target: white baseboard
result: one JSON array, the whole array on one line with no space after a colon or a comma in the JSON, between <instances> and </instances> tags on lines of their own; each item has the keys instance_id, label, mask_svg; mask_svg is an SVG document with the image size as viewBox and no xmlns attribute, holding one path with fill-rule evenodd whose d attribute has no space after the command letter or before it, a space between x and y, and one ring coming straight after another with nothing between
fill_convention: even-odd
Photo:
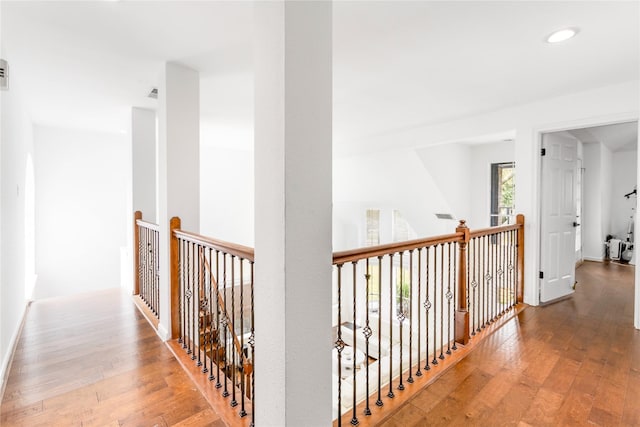
<instances>
[{"instance_id":1,"label":"white baseboard","mask_svg":"<svg viewBox=\"0 0 640 427\"><path fill-rule=\"evenodd\" d=\"M604 260L604 258L602 257L595 257L585 256L584 255L583 260L586 261L603 262Z\"/></svg>"},{"instance_id":2,"label":"white baseboard","mask_svg":"<svg viewBox=\"0 0 640 427\"><path fill-rule=\"evenodd\" d=\"M24 324L28 308L31 304L31 300L25 303L20 319L20 322L18 326L11 337L7 351L3 356L2 360L2 364L0 367L0 403L2 400L4 395L6 384L13 359L18 340L21 334Z\"/></svg>"},{"instance_id":3,"label":"white baseboard","mask_svg":"<svg viewBox=\"0 0 640 427\"><path fill-rule=\"evenodd\" d=\"M171 335L164 326L163 324L159 323L158 325L157 332L158 336L163 340L161 341L167 341L170 339Z\"/></svg>"}]
</instances>

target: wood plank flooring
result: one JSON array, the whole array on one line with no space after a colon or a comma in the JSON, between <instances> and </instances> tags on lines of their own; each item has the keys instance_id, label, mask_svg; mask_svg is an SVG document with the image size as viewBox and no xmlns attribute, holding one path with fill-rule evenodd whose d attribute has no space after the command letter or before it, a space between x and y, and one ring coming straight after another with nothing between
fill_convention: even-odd
<instances>
[{"instance_id":1,"label":"wood plank flooring","mask_svg":"<svg viewBox=\"0 0 640 427\"><path fill-rule=\"evenodd\" d=\"M578 269L578 288L572 298L544 307L528 307L479 344L460 362L377 425L386 427L447 425L506 426L609 425L640 426L640 332L633 329L633 267L610 264L586 263ZM0 410L0 425L5 426L221 426L225 424L198 391L167 348L135 307L130 297L115 290L95 294L36 302L31 307L19 342Z\"/></svg>"},{"instance_id":2,"label":"wood plank flooring","mask_svg":"<svg viewBox=\"0 0 640 427\"><path fill-rule=\"evenodd\" d=\"M169 350L135 307L130 296L125 295L117 289L73 297L44 300L32 303L19 340L0 409L0 425L5 426L220 426L225 425L198 391Z\"/></svg>"},{"instance_id":3,"label":"wood plank flooring","mask_svg":"<svg viewBox=\"0 0 640 427\"><path fill-rule=\"evenodd\" d=\"M640 331L633 329L633 302L634 268L622 265L586 262L577 271L578 287L571 298L543 307L529 307L480 344L464 359L378 425L386 427L435 426L443 425L508 426L581 426L590 425L613 426L640 426Z\"/></svg>"}]
</instances>

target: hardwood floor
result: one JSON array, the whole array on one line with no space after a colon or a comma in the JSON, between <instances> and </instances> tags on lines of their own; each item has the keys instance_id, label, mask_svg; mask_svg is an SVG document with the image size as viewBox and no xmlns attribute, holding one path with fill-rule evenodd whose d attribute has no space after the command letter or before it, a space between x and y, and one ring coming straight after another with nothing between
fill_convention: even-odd
<instances>
[{"instance_id":1,"label":"hardwood floor","mask_svg":"<svg viewBox=\"0 0 640 427\"><path fill-rule=\"evenodd\" d=\"M385 427L400 426L474 425L479 426L566 426L573 425L640 426L640 331L633 329L633 302L634 268L622 265L585 262L577 271L578 287L571 298L543 307L529 307L476 347L469 355L380 424Z\"/></svg>"},{"instance_id":2,"label":"hardwood floor","mask_svg":"<svg viewBox=\"0 0 640 427\"><path fill-rule=\"evenodd\" d=\"M633 329L633 267L586 262L577 270L578 287L572 298L543 307L528 307L476 346L467 356L378 425L386 427L399 426L466 425L489 426L613 425L638 426L640 421L640 332ZM30 308L17 349L0 410L0 425L5 426L219 426L225 425L136 308L130 298L115 290L90 295L38 301Z\"/></svg>"},{"instance_id":3,"label":"hardwood floor","mask_svg":"<svg viewBox=\"0 0 640 427\"><path fill-rule=\"evenodd\" d=\"M130 297L116 289L79 296L38 301L31 305L19 340L0 409L0 425L5 426L221 426L225 425L192 383L172 354L135 307Z\"/></svg>"}]
</instances>

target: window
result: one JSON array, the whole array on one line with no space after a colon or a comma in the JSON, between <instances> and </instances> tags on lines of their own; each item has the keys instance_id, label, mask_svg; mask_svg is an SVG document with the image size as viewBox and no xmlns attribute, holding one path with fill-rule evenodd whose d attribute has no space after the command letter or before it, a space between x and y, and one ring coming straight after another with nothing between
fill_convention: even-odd
<instances>
[{"instance_id":1,"label":"window","mask_svg":"<svg viewBox=\"0 0 640 427\"><path fill-rule=\"evenodd\" d=\"M365 246L374 246L380 244L380 232L379 228L380 218L380 209L367 209L366 214L366 227Z\"/></svg>"},{"instance_id":2,"label":"window","mask_svg":"<svg viewBox=\"0 0 640 427\"><path fill-rule=\"evenodd\" d=\"M507 163L495 163L491 165L491 203L490 226L497 226L514 223L514 217L515 187L514 183L515 169L515 163L511 162Z\"/></svg>"},{"instance_id":3,"label":"window","mask_svg":"<svg viewBox=\"0 0 640 427\"><path fill-rule=\"evenodd\" d=\"M407 222L402 215L400 211L396 210L393 210L393 242L399 242L409 240L409 227Z\"/></svg>"}]
</instances>

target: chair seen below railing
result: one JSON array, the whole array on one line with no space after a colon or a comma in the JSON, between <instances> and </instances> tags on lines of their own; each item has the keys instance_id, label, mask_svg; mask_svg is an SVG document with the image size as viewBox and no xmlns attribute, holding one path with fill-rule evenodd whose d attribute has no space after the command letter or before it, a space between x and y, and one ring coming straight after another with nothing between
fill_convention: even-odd
<instances>
[{"instance_id":1,"label":"chair seen below railing","mask_svg":"<svg viewBox=\"0 0 640 427\"><path fill-rule=\"evenodd\" d=\"M339 427L343 422L358 425L360 416L370 416L375 407L380 407L405 389L406 383L413 383L439 364L461 346L466 344L522 300L524 241L524 216L518 215L516 224L474 231L470 231L462 220L453 234L334 253L334 337L333 362L334 418Z\"/></svg>"},{"instance_id":2,"label":"chair seen below railing","mask_svg":"<svg viewBox=\"0 0 640 427\"><path fill-rule=\"evenodd\" d=\"M147 222L142 219L142 212L136 211L134 215L134 287L133 294L138 297L135 301L152 325L157 328L160 311L160 297L159 288L160 284L159 265L159 228L157 224Z\"/></svg>"}]
</instances>

